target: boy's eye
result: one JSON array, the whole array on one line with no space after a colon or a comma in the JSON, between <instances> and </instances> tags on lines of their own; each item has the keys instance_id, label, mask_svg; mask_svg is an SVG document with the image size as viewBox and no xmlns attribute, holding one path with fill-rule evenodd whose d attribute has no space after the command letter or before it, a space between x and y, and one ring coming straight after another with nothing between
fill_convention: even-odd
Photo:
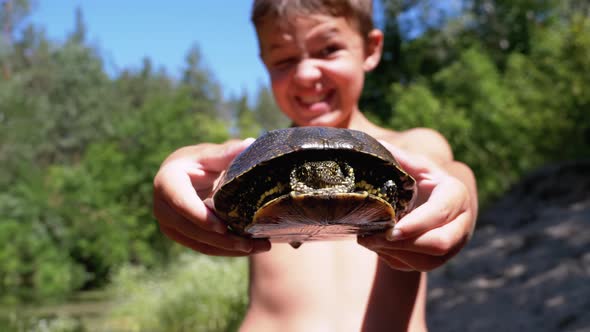
<instances>
[{"instance_id":1,"label":"boy's eye","mask_svg":"<svg viewBox=\"0 0 590 332\"><path fill-rule=\"evenodd\" d=\"M329 45L325 47L319 52L319 54L320 56L325 57L330 55L340 50L340 47L336 45Z\"/></svg>"},{"instance_id":2,"label":"boy's eye","mask_svg":"<svg viewBox=\"0 0 590 332\"><path fill-rule=\"evenodd\" d=\"M294 57L287 57L289 58L280 59L276 61L273 63L273 67L277 69L285 69L287 68L296 62L298 60Z\"/></svg>"}]
</instances>

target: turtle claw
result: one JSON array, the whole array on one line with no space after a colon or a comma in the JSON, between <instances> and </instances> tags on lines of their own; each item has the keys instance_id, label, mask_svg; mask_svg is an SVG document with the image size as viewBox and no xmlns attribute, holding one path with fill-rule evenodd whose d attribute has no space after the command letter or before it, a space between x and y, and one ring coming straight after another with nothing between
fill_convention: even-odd
<instances>
[{"instance_id":1,"label":"turtle claw","mask_svg":"<svg viewBox=\"0 0 590 332\"><path fill-rule=\"evenodd\" d=\"M292 241L288 243L295 249L298 249L302 244L304 242L298 241Z\"/></svg>"}]
</instances>

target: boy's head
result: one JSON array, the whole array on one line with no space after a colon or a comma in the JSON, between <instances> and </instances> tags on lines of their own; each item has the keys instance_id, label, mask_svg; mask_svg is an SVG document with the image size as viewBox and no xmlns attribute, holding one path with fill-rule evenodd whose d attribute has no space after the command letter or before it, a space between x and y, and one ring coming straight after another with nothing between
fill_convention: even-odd
<instances>
[{"instance_id":1,"label":"boy's head","mask_svg":"<svg viewBox=\"0 0 590 332\"><path fill-rule=\"evenodd\" d=\"M344 17L349 21L365 40L369 34L374 28L372 13L373 11L372 0L254 0L251 19L257 30L260 27L264 19L271 19L287 23L297 16L306 16L319 14L337 17Z\"/></svg>"},{"instance_id":2,"label":"boy's head","mask_svg":"<svg viewBox=\"0 0 590 332\"><path fill-rule=\"evenodd\" d=\"M349 127L355 115L359 113L358 102L363 86L365 73L373 69L379 62L383 37L381 31L373 28L371 0L254 0L252 15L258 38L261 58L269 74L274 97L280 109L298 126L328 126Z\"/></svg>"}]
</instances>

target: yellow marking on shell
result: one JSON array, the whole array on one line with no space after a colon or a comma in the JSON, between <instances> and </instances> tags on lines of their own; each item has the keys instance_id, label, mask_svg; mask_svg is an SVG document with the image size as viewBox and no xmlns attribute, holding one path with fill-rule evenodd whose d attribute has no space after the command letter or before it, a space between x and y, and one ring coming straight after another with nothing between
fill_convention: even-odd
<instances>
[{"instance_id":1,"label":"yellow marking on shell","mask_svg":"<svg viewBox=\"0 0 590 332\"><path fill-rule=\"evenodd\" d=\"M367 183L365 180L361 180L360 182L356 182L355 185L357 187L367 191L367 192L371 193L371 190L375 190L373 186L372 185Z\"/></svg>"},{"instance_id":2,"label":"yellow marking on shell","mask_svg":"<svg viewBox=\"0 0 590 332\"><path fill-rule=\"evenodd\" d=\"M371 184L367 183L364 179L360 181L355 183L355 187L365 191L369 193L371 195L376 196L380 198L385 199L387 200L388 198L387 194L382 192L381 188L376 188Z\"/></svg>"},{"instance_id":3,"label":"yellow marking on shell","mask_svg":"<svg viewBox=\"0 0 590 332\"><path fill-rule=\"evenodd\" d=\"M276 192L280 192L285 191L286 187L283 183L279 182L277 185L268 190L262 194L257 202L257 207L259 207L264 203L265 199L269 196L278 193ZM267 178L270 179L270 178L271 177Z\"/></svg>"},{"instance_id":4,"label":"yellow marking on shell","mask_svg":"<svg viewBox=\"0 0 590 332\"><path fill-rule=\"evenodd\" d=\"M364 180L361 181L356 183L356 187L366 191L371 195L375 196L382 197L381 190L368 183Z\"/></svg>"},{"instance_id":5,"label":"yellow marking on shell","mask_svg":"<svg viewBox=\"0 0 590 332\"><path fill-rule=\"evenodd\" d=\"M239 216L238 210L239 209L236 208L232 209L232 210L228 212L228 216L234 218L238 218Z\"/></svg>"}]
</instances>

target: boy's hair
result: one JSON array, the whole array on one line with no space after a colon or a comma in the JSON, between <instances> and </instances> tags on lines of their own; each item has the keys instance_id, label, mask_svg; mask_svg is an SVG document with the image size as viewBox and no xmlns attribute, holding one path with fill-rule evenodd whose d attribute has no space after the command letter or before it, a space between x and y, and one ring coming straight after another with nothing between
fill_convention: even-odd
<instances>
[{"instance_id":1,"label":"boy's hair","mask_svg":"<svg viewBox=\"0 0 590 332\"><path fill-rule=\"evenodd\" d=\"M288 21L295 16L306 16L316 14L320 14L338 17L343 17L357 25L357 28L363 39L366 39L369 33L374 27L372 15L372 0L254 0L252 10L251 19L254 26L258 29L264 19L269 17L273 19Z\"/></svg>"}]
</instances>

